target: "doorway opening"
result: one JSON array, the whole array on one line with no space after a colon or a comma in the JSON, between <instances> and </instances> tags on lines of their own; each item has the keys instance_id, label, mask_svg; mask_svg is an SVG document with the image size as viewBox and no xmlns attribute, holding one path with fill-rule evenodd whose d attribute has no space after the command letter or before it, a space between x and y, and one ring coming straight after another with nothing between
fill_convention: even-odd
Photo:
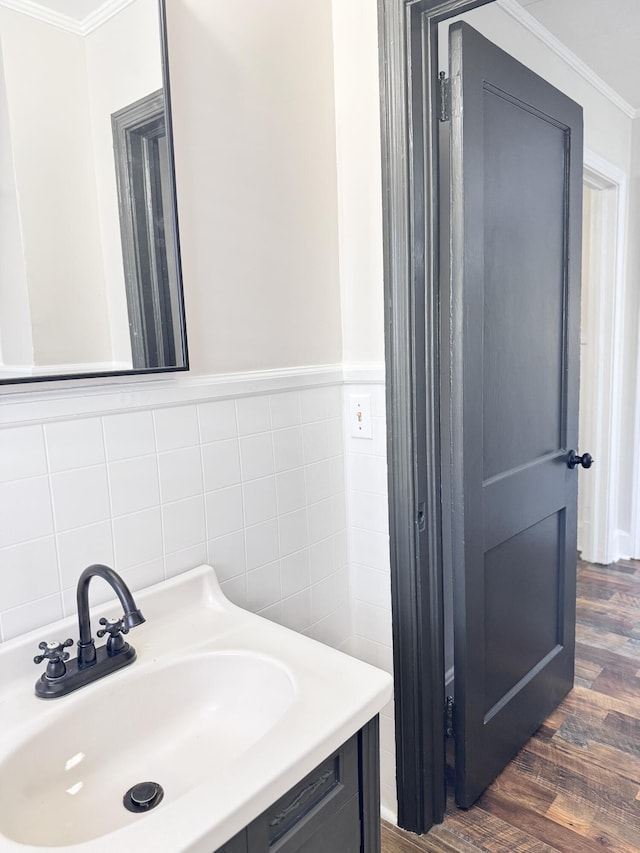
<instances>
[{"instance_id":1,"label":"doorway opening","mask_svg":"<svg viewBox=\"0 0 640 853\"><path fill-rule=\"evenodd\" d=\"M401 824L418 831L442 809L440 782L444 769L440 747L443 736L445 661L444 647L446 595L437 568L448 545L440 508L449 501L438 473L442 457L440 422L438 386L443 368L439 324L439 258L432 248L440 244L437 183L442 154L438 144L438 116L447 111L438 82L437 24L486 3L461 0L384 1L383 8L384 138L386 270L388 407L394 639L394 665L398 686L396 698L399 719L398 756ZM590 191L601 193L593 201L596 208L604 206L609 237L617 238L601 266L619 289L617 301L607 318L597 317L596 333L606 332L610 339L610 357L615 363L623 304L623 231L626 189L605 170L592 169ZM615 478L618 469L610 441L603 454L582 435L580 451L593 450L602 477ZM607 391L607 404L595 403L599 417L612 408L621 394L620 384ZM598 499L614 501L609 483L597 491ZM610 530L614 514L608 504L607 538L615 540L616 532ZM609 430L616 429L609 416Z\"/></svg>"}]
</instances>

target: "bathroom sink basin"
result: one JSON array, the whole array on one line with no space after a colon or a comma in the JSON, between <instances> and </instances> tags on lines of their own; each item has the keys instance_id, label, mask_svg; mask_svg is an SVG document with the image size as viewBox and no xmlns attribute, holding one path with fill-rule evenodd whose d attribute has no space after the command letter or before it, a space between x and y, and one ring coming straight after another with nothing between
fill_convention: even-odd
<instances>
[{"instance_id":1,"label":"bathroom sink basin","mask_svg":"<svg viewBox=\"0 0 640 853\"><path fill-rule=\"evenodd\" d=\"M140 818L123 808L123 794L136 783L153 781L161 785L168 800L172 801L203 782L209 774L230 772L228 767L267 732L291 704L294 696L293 681L284 666L257 654L220 652L191 656L159 666L101 685L109 691L85 689L74 708L72 719L54 719L12 753L0 764L0 832L20 843L49 847L73 845L108 833Z\"/></svg>"},{"instance_id":2,"label":"bathroom sink basin","mask_svg":"<svg viewBox=\"0 0 640 853\"><path fill-rule=\"evenodd\" d=\"M138 658L129 666L57 699L36 698L33 688L39 673L31 662L40 642L78 636L75 616L0 645L0 853L111 853L115 850L172 853L214 853L365 725L392 696L392 680L388 674L234 605L223 595L212 567L204 565L135 594L146 621L127 636ZM163 791L146 811L133 812L124 807L125 794L140 783L158 783ZM119 615L120 607L106 604L92 610L94 631L99 617Z\"/></svg>"}]
</instances>

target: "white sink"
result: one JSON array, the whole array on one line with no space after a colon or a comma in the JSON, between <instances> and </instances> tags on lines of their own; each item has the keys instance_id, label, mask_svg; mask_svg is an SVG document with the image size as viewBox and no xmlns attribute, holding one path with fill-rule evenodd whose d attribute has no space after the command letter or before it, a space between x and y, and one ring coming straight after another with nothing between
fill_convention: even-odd
<instances>
[{"instance_id":1,"label":"white sink","mask_svg":"<svg viewBox=\"0 0 640 853\"><path fill-rule=\"evenodd\" d=\"M161 849L162 853L211 853L245 826L377 713L392 695L389 675L232 605L222 594L212 569L206 565L136 594L136 601L148 621L127 636L139 655L134 664L64 697L52 700L37 699L32 691L38 672L30 662L39 641L78 635L74 619L68 619L0 646L0 853L63 850L86 853ZM148 813L134 814L123 807L123 795L135 783L158 782L165 792L162 801ZM103 606L91 614L94 631L99 615L118 613L118 607Z\"/></svg>"},{"instance_id":2,"label":"white sink","mask_svg":"<svg viewBox=\"0 0 640 853\"><path fill-rule=\"evenodd\" d=\"M218 652L192 656L141 672L138 677L114 680L106 703L104 694L85 688L67 725L54 720L10 754L0 766L0 832L19 843L49 847L71 845L101 836L140 818L123 808L123 793L137 782L152 781L162 784L167 799L174 800L203 782L212 771L223 772L270 729L291 704L294 696L293 681L285 669L274 661L255 654Z\"/></svg>"}]
</instances>

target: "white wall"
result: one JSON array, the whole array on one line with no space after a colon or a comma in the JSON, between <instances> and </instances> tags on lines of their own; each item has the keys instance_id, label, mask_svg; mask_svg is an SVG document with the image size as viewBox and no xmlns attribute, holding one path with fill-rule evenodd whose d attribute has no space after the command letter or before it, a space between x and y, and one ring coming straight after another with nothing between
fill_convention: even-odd
<instances>
[{"instance_id":1,"label":"white wall","mask_svg":"<svg viewBox=\"0 0 640 853\"><path fill-rule=\"evenodd\" d=\"M621 529L630 531L629 556L640 559L640 346L639 342L640 316L640 242L637 237L640 230L640 117L633 120L630 180L630 213L627 245L629 254L627 295L624 314L625 370L622 381L623 401L621 446L622 456L620 471L619 525ZM634 436L634 440L628 445L624 445L628 435ZM626 499L630 491L633 497L632 502ZM633 455L628 452L628 447L633 448Z\"/></svg>"},{"instance_id":2,"label":"white wall","mask_svg":"<svg viewBox=\"0 0 640 853\"><path fill-rule=\"evenodd\" d=\"M352 611L351 653L392 673L391 594L388 518L384 368L384 330L381 157L378 58L377 5L375 0L332 0L333 17L340 282L344 364L353 367L354 382L345 387L345 441L350 542L350 600ZM384 818L394 821L397 817L394 707L392 701L380 714L381 748L381 805ZM371 398L373 439L353 438L349 432L352 394ZM357 376L370 381L358 384Z\"/></svg>"},{"instance_id":3,"label":"white wall","mask_svg":"<svg viewBox=\"0 0 640 853\"><path fill-rule=\"evenodd\" d=\"M380 147L380 101L378 75L377 4L371 0L333 0L334 69L336 98L336 139L338 174L338 212L341 300L343 339L343 361L347 363L384 363L381 152Z\"/></svg>"},{"instance_id":4,"label":"white wall","mask_svg":"<svg viewBox=\"0 0 640 853\"><path fill-rule=\"evenodd\" d=\"M336 208L337 204L331 1L303 3L298 0L250 0L239 4L220 0L183 0L168 4L169 46L179 211L191 363L195 372L221 372L341 362L342 353Z\"/></svg>"},{"instance_id":5,"label":"white wall","mask_svg":"<svg viewBox=\"0 0 640 853\"><path fill-rule=\"evenodd\" d=\"M35 364L43 365L110 360L110 349L99 238L97 207L83 42L78 36L58 30L28 16L0 7L0 27L3 37L3 54L8 110L20 210L20 218L31 309Z\"/></svg>"},{"instance_id":6,"label":"white wall","mask_svg":"<svg viewBox=\"0 0 640 853\"><path fill-rule=\"evenodd\" d=\"M0 36L0 376L10 367L30 367L33 363L33 350L28 287L20 222L19 206L12 146L2 50L2 41Z\"/></svg>"}]
</instances>

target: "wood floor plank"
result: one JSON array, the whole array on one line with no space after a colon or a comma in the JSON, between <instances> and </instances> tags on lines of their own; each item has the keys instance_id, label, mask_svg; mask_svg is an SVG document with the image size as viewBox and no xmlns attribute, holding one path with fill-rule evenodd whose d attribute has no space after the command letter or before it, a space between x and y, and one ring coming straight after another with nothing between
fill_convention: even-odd
<instances>
[{"instance_id":1,"label":"wood floor plank","mask_svg":"<svg viewBox=\"0 0 640 853\"><path fill-rule=\"evenodd\" d=\"M635 756L640 756L640 747L636 739L635 742L628 733L630 726L624 726L616 721L624 719L631 720L615 712L609 716L600 724L595 725L588 720L572 715L568 716L554 737L554 741L559 739L571 744L587 748L593 744L599 744L609 746L623 754L627 753Z\"/></svg>"},{"instance_id":2,"label":"wood floor plank","mask_svg":"<svg viewBox=\"0 0 640 853\"><path fill-rule=\"evenodd\" d=\"M610 711L618 711L629 716L640 715L640 694L636 699L631 701L612 695L598 692L591 689L575 686L562 703L560 707L552 716L559 714L562 718L571 713L577 714L588 719L598 718L603 720Z\"/></svg>"},{"instance_id":3,"label":"wood floor plank","mask_svg":"<svg viewBox=\"0 0 640 853\"><path fill-rule=\"evenodd\" d=\"M579 644L588 644L591 649L598 649L614 651L621 657L625 658L629 658L636 661L640 660L637 650L629 642L630 638L622 634L617 634L605 629L590 625L581 624L576 627L576 639Z\"/></svg>"},{"instance_id":4,"label":"wood floor plank","mask_svg":"<svg viewBox=\"0 0 640 853\"><path fill-rule=\"evenodd\" d=\"M640 697L640 678L634 673L632 674L627 670L619 666L607 666L599 676L593 682L591 689L597 692L622 698L630 702L638 701L638 697Z\"/></svg>"},{"instance_id":5,"label":"wood floor plank","mask_svg":"<svg viewBox=\"0 0 640 853\"><path fill-rule=\"evenodd\" d=\"M579 835L586 842L605 847L611 853L638 853L638 842L640 837L637 828L616 820L608 813L592 809L588 803L572 798L562 793L556 800L552 808L547 816L557 823L567 826Z\"/></svg>"},{"instance_id":6,"label":"wood floor plank","mask_svg":"<svg viewBox=\"0 0 640 853\"><path fill-rule=\"evenodd\" d=\"M561 853L602 853L602 845L587 839L574 830L560 824L549 818L527 808L522 807L520 803L509 796L502 794L491 786L482 796L479 802L480 807L534 837L542 841Z\"/></svg>"},{"instance_id":7,"label":"wood floor plank","mask_svg":"<svg viewBox=\"0 0 640 853\"><path fill-rule=\"evenodd\" d=\"M602 667L593 663L576 659L575 673L576 679L580 679L584 683L582 686L589 687L602 671Z\"/></svg>"},{"instance_id":8,"label":"wood floor plank","mask_svg":"<svg viewBox=\"0 0 640 853\"><path fill-rule=\"evenodd\" d=\"M604 570L598 569L592 566L587 566L579 571L578 582L578 596L582 595L581 590L585 587L595 585L607 590L611 590L612 594L617 591L621 590L632 591L638 589L638 575L636 571L628 572L626 567L619 564L618 568L612 567L608 567Z\"/></svg>"},{"instance_id":9,"label":"wood floor plank","mask_svg":"<svg viewBox=\"0 0 640 853\"><path fill-rule=\"evenodd\" d=\"M577 593L577 598L587 598L591 600L600 600L609 601L616 593L616 591L625 592L628 590L617 590L609 588L600 582L595 582L591 583L583 582L580 586Z\"/></svg>"},{"instance_id":10,"label":"wood floor plank","mask_svg":"<svg viewBox=\"0 0 640 853\"><path fill-rule=\"evenodd\" d=\"M620 601L601 601L595 602L590 600L578 598L576 608L576 614L581 624L606 630L614 634L619 634L626 638L633 636L638 624L637 614L632 607L628 607Z\"/></svg>"},{"instance_id":11,"label":"wood floor plank","mask_svg":"<svg viewBox=\"0 0 640 853\"><path fill-rule=\"evenodd\" d=\"M531 768L530 762L537 760L533 757L522 761L513 760L505 770L495 781L492 786L493 790L516 800L523 806L542 815L547 813L557 796L557 790L545 783L544 777L537 773Z\"/></svg>"},{"instance_id":12,"label":"wood floor plank","mask_svg":"<svg viewBox=\"0 0 640 853\"><path fill-rule=\"evenodd\" d=\"M383 823L382 828L382 853L483 853L484 848L476 846L470 840L460 836L444 825L434 828L433 832L421 837L401 831L397 828Z\"/></svg>"},{"instance_id":13,"label":"wood floor plank","mask_svg":"<svg viewBox=\"0 0 640 853\"><path fill-rule=\"evenodd\" d=\"M604 720L604 728L608 733L615 734L618 748L622 751L632 754L640 758L640 720L635 716L630 716L615 711L611 711Z\"/></svg>"},{"instance_id":14,"label":"wood floor plank","mask_svg":"<svg viewBox=\"0 0 640 853\"><path fill-rule=\"evenodd\" d=\"M536 786L554 794L554 799L546 813L547 817L558 803L558 797L569 797L576 807L576 821L582 805L588 813L606 815L613 821L632 827L640 841L640 811L635 800L638 789L636 782L619 777L615 772L608 772L598 768L594 773L594 767L586 760L588 751L583 749L547 750L548 759L540 754L545 748L544 743L525 748L517 757L517 769L521 774L534 779ZM609 827L601 818L601 826Z\"/></svg>"},{"instance_id":15,"label":"wood floor plank","mask_svg":"<svg viewBox=\"0 0 640 853\"><path fill-rule=\"evenodd\" d=\"M617 592L613 594L610 600L610 604L624 607L635 611L636 615L640 609L640 588L638 591L633 593L627 592Z\"/></svg>"},{"instance_id":16,"label":"wood floor plank","mask_svg":"<svg viewBox=\"0 0 640 853\"><path fill-rule=\"evenodd\" d=\"M444 822L422 837L407 836L395 827L383 834L383 853L597 853L640 853L640 561L622 561L608 568L580 562L578 566L576 684L573 690L471 809L465 811L449 806Z\"/></svg>"},{"instance_id":17,"label":"wood floor plank","mask_svg":"<svg viewBox=\"0 0 640 853\"><path fill-rule=\"evenodd\" d=\"M552 853L555 849L533 836L485 811L481 807L477 807L472 811L465 811L459 810L448 818L448 826L453 826L462 837L471 839L479 849L488 853Z\"/></svg>"},{"instance_id":18,"label":"wood floor plank","mask_svg":"<svg viewBox=\"0 0 640 853\"><path fill-rule=\"evenodd\" d=\"M640 663L640 657L634 658L631 648L628 654L621 652L619 648L614 649L605 645L600 637L594 636L592 640L577 638L576 647L576 654L581 660L600 665L604 670L608 667L612 669L620 679L627 678L634 688L638 686L633 681ZM618 696L618 692L612 690L609 695ZM637 701L637 695L629 701Z\"/></svg>"},{"instance_id":19,"label":"wood floor plank","mask_svg":"<svg viewBox=\"0 0 640 853\"><path fill-rule=\"evenodd\" d=\"M621 780L625 779L640 786L640 766L637 758L606 745L591 743L585 751L585 764L592 765L594 769L592 772L596 773L602 768L615 768L616 774Z\"/></svg>"},{"instance_id":20,"label":"wood floor plank","mask_svg":"<svg viewBox=\"0 0 640 853\"><path fill-rule=\"evenodd\" d=\"M640 560L635 559L621 559L612 566L618 571L622 571L627 570L631 573L635 574L640 578ZM606 570L609 566L602 566L599 568Z\"/></svg>"},{"instance_id":21,"label":"wood floor plank","mask_svg":"<svg viewBox=\"0 0 640 853\"><path fill-rule=\"evenodd\" d=\"M628 799L634 799L640 784L640 761L635 757L592 743L583 748L577 748L573 745L558 739L551 743L534 738L527 745L520 760L522 764L530 754L547 761L547 768L550 776L545 783L556 791L558 787L558 778L555 772L555 766L562 767L575 774L582 774L589 780L596 779L617 797L622 794Z\"/></svg>"}]
</instances>

